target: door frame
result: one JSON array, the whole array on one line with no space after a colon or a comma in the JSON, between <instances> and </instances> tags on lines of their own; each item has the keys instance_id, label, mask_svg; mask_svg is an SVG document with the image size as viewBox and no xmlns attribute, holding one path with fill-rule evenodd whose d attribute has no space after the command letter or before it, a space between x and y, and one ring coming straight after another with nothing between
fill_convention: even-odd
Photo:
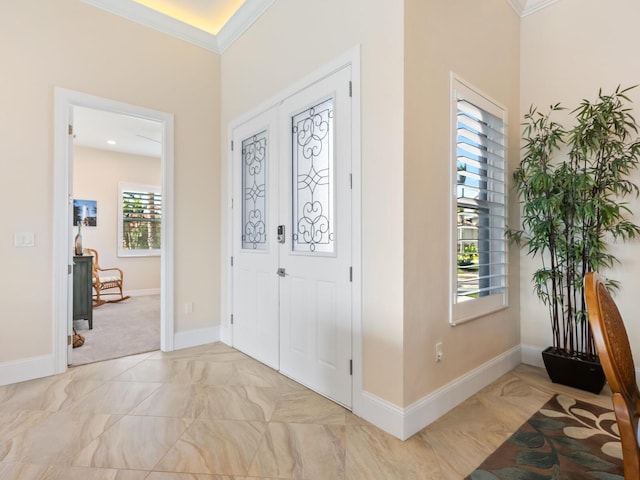
<instances>
[{"instance_id":1,"label":"door frame","mask_svg":"<svg viewBox=\"0 0 640 480\"><path fill-rule=\"evenodd\" d=\"M171 114L55 86L54 99L54 178L53 193L53 242L54 264L53 269L54 301L53 350L55 366L55 373L63 373L67 368L67 324L70 307L69 271L71 246L69 239L71 230L69 209L72 188L70 181L73 166L69 151L68 140L69 111L74 107L83 107L152 120L161 123L163 132L161 163L163 206L163 226L161 234L161 351L170 351L174 350L173 267L173 240L174 218L173 200L174 156L174 138L173 115Z\"/></svg>"},{"instance_id":2,"label":"door frame","mask_svg":"<svg viewBox=\"0 0 640 480\"><path fill-rule=\"evenodd\" d=\"M226 194L223 200L227 218L227 248L223 253L223 281L228 287L221 309L222 326L221 331L221 340L231 346L233 342L233 330L230 320L233 298L233 273L230 260L233 253L233 220L231 207L233 194L233 154L231 147L234 129L262 113L278 105L287 98L304 90L311 85L346 67L351 65L352 143L352 264L353 268L352 287L352 347L353 367L352 390L352 412L360 417L364 409L362 336L362 177L361 114L361 46L357 45L246 113L236 118L229 123L227 135L227 165Z\"/></svg>"}]
</instances>

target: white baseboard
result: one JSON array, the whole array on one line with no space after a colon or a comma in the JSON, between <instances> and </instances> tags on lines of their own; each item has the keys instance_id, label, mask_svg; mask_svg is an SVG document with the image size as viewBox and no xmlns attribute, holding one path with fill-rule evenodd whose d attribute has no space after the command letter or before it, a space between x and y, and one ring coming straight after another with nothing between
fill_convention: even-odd
<instances>
[{"instance_id":1,"label":"white baseboard","mask_svg":"<svg viewBox=\"0 0 640 480\"><path fill-rule=\"evenodd\" d=\"M178 350L203 345L220 341L220 326L185 331L183 332L178 332L174 334L174 350Z\"/></svg>"},{"instance_id":2,"label":"white baseboard","mask_svg":"<svg viewBox=\"0 0 640 480\"><path fill-rule=\"evenodd\" d=\"M357 413L363 418L401 440L405 440L422 429L477 392L517 366L521 363L521 351L518 345L423 398L406 408L399 407L375 396L367 392L362 393L362 411Z\"/></svg>"},{"instance_id":3,"label":"white baseboard","mask_svg":"<svg viewBox=\"0 0 640 480\"><path fill-rule=\"evenodd\" d=\"M141 296L156 295L160 295L161 291L160 287L155 289L141 289L137 290L125 291L124 294L132 297Z\"/></svg>"},{"instance_id":4,"label":"white baseboard","mask_svg":"<svg viewBox=\"0 0 640 480\"><path fill-rule=\"evenodd\" d=\"M227 345L232 346L232 328L229 326L224 326L224 325L220 327L220 340Z\"/></svg>"},{"instance_id":5,"label":"white baseboard","mask_svg":"<svg viewBox=\"0 0 640 480\"><path fill-rule=\"evenodd\" d=\"M55 367L55 360L52 354L0 363L0 386L7 385L20 382L53 375L57 373Z\"/></svg>"},{"instance_id":6,"label":"white baseboard","mask_svg":"<svg viewBox=\"0 0 640 480\"><path fill-rule=\"evenodd\" d=\"M534 366L544 368L544 363L542 357L542 352L546 347L544 348L536 346L522 344L521 347L522 355L521 362L525 364Z\"/></svg>"}]
</instances>

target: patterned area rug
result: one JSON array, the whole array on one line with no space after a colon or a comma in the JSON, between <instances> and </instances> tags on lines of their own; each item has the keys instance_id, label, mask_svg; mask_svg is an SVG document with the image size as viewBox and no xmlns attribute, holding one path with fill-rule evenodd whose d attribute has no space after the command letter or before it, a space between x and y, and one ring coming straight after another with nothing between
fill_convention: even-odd
<instances>
[{"instance_id":1,"label":"patterned area rug","mask_svg":"<svg viewBox=\"0 0 640 480\"><path fill-rule=\"evenodd\" d=\"M523 425L473 472L465 479L470 480L541 480L545 479L590 480L623 480L622 454L618 431L613 411L601 407L560 395L556 395Z\"/></svg>"}]
</instances>

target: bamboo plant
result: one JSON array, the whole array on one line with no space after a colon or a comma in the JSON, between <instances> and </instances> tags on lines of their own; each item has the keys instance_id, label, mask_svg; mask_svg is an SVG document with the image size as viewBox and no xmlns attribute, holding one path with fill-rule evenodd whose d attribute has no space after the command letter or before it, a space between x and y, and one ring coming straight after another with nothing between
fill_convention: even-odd
<instances>
[{"instance_id":1,"label":"bamboo plant","mask_svg":"<svg viewBox=\"0 0 640 480\"><path fill-rule=\"evenodd\" d=\"M552 105L548 113L542 113L533 105L525 116L523 157L513 176L515 189L521 202L521 228L507 230L508 238L542 263L532 276L535 293L548 308L551 324L554 351L568 355L595 358L595 350L588 325L582 288L584 275L590 271L602 272L619 262L609 249L612 241L625 241L638 236L640 229L631 219L632 213L625 198L638 194L638 187L629 179L640 159L640 142L637 138L638 126L632 114L627 89L617 88L613 94L606 95L600 90L595 101L584 100L571 112L576 124L568 130L551 118L564 108L560 104ZM620 285L610 278L607 285L614 290Z\"/></svg>"}]
</instances>

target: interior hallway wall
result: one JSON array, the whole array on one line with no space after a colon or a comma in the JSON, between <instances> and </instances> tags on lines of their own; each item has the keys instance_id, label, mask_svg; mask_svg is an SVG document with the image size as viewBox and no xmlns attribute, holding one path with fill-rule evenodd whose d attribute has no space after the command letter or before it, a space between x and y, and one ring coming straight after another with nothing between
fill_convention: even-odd
<instances>
[{"instance_id":1,"label":"interior hallway wall","mask_svg":"<svg viewBox=\"0 0 640 480\"><path fill-rule=\"evenodd\" d=\"M360 45L362 68L362 225L362 273L362 292L364 389L397 405L402 405L403 279L402 275L403 187L402 101L403 95L403 2L380 0L324 0L320 2L309 0L278 0L251 28L222 55L222 116L223 134L227 134L229 123L354 47ZM227 178L227 148L223 148L223 176Z\"/></svg>"},{"instance_id":2,"label":"interior hallway wall","mask_svg":"<svg viewBox=\"0 0 640 480\"><path fill-rule=\"evenodd\" d=\"M456 238L451 238L451 97L450 76L452 72L506 108L508 116L508 167L510 171L517 165L519 152L519 40L520 18L506 1L482 2L471 0L444 2L437 0L406 0L404 136L404 350L404 404L408 405L476 368L519 344L518 299L518 252L512 249L509 258L509 308L451 328L449 321L451 264L450 253ZM443 343L443 361L435 363L435 345L438 341ZM517 219L517 207L510 210L510 219Z\"/></svg>"},{"instance_id":3,"label":"interior hallway wall","mask_svg":"<svg viewBox=\"0 0 640 480\"><path fill-rule=\"evenodd\" d=\"M637 60L637 24L640 17L640 3L634 0L612 0L605 2L594 0L562 0L522 20L521 111L526 112L532 104L544 111L551 105L560 102L568 109L553 118L569 127L573 124L569 117L570 111L584 99L595 100L601 87L605 94L611 93L620 85L627 87L640 83L640 64ZM614 244L612 251L622 263L604 274L621 282L621 287L615 298L626 324L635 359L640 358L640 322L634 320L640 310L640 297L637 293L638 278L640 274L639 239L623 244ZM551 344L551 333L547 310L536 297L532 288L531 275L540 265L521 252L521 340L523 345L542 350ZM640 121L640 87L628 93L633 102L633 115ZM630 207L635 213L633 220L640 224L640 200L630 197ZM631 179L640 185L640 172L636 171Z\"/></svg>"},{"instance_id":4,"label":"interior hallway wall","mask_svg":"<svg viewBox=\"0 0 640 480\"><path fill-rule=\"evenodd\" d=\"M96 249L99 254L99 261L101 268L119 267L123 270L125 294L149 291L159 292L161 287L160 256L119 257L117 253L118 247L118 229L119 183L122 182L161 187L161 171L159 158L124 153L74 145L73 159L74 167L73 177L74 181L73 190L75 199L97 200L97 225L93 227L82 227L83 247ZM78 227L73 227L71 235L75 236Z\"/></svg>"},{"instance_id":5,"label":"interior hallway wall","mask_svg":"<svg viewBox=\"0 0 640 480\"><path fill-rule=\"evenodd\" d=\"M9 0L0 2L0 57L2 61L0 116L2 173L0 177L0 211L3 221L0 237L0 262L9 274L0 279L0 303L3 308L0 362L17 362L51 355L53 350L53 172L54 90L56 86L174 114L175 138L175 328L177 332L219 325L220 258L220 57L208 51L75 0L44 2L37 0ZM17 249L14 245L14 232L34 232L35 247ZM180 306L189 301L194 303L193 313L186 314Z\"/></svg>"}]
</instances>

